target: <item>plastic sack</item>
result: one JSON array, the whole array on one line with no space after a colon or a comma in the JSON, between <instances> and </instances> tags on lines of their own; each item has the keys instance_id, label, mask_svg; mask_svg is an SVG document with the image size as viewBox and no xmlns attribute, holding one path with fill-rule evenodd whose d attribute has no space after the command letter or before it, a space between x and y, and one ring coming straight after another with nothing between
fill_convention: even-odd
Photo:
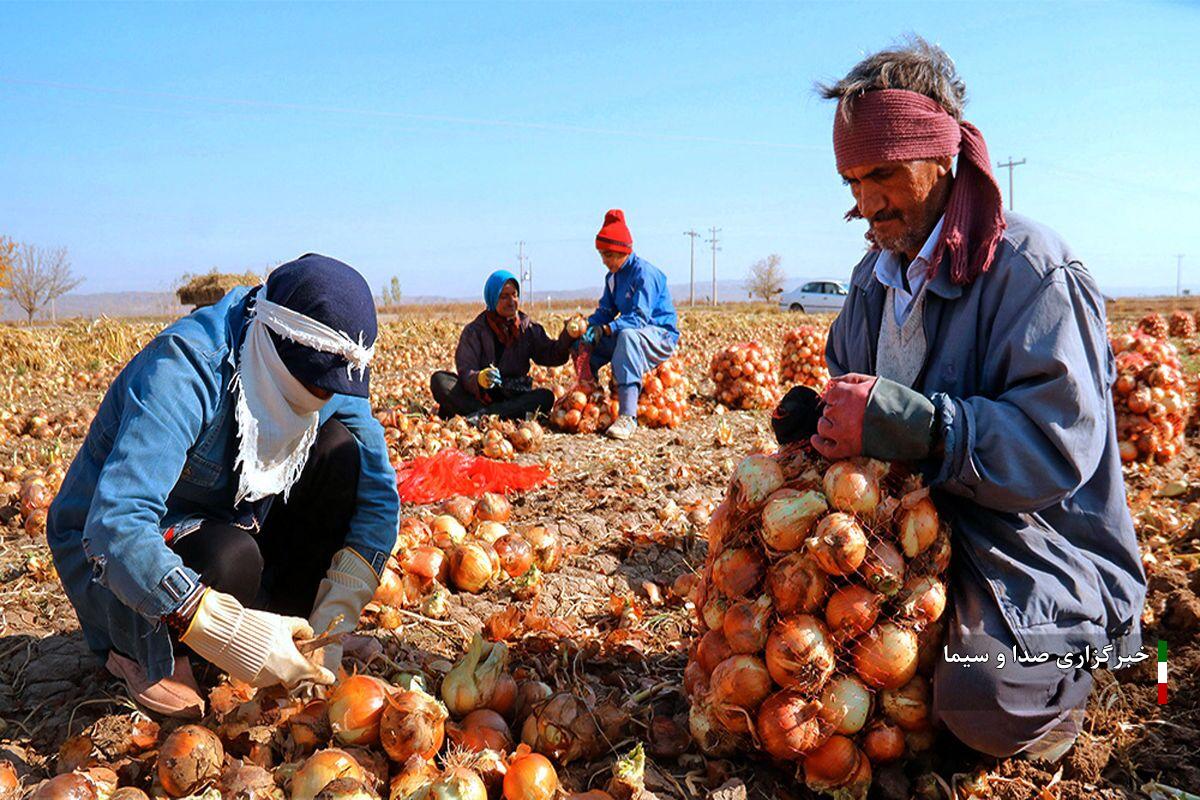
<instances>
[{"instance_id":1,"label":"plastic sack","mask_svg":"<svg viewBox=\"0 0 1200 800\"><path fill-rule=\"evenodd\" d=\"M506 494L526 491L541 486L550 480L549 469L539 465L524 466L468 455L459 450L451 448L440 451L431 457L418 457L401 465L397 473L397 489L402 502L421 504L435 503L454 496L478 497L487 492Z\"/></svg>"}]
</instances>

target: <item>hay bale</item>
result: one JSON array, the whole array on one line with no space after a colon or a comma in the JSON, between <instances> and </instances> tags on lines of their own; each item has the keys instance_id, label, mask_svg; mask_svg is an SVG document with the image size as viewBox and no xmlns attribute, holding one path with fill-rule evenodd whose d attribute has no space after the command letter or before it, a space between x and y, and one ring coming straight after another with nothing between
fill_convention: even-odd
<instances>
[{"instance_id":1,"label":"hay bale","mask_svg":"<svg viewBox=\"0 0 1200 800\"><path fill-rule=\"evenodd\" d=\"M195 276L183 276L188 280L176 291L181 305L189 305L199 308L214 304L221 299L232 289L239 286L255 286L262 283L262 277L256 273L250 272L239 274L214 272Z\"/></svg>"}]
</instances>

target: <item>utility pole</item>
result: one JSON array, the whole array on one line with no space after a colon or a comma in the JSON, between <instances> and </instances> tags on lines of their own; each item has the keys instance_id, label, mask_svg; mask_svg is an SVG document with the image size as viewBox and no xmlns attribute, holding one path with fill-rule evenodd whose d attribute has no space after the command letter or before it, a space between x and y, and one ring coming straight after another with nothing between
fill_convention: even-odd
<instances>
[{"instance_id":1,"label":"utility pole","mask_svg":"<svg viewBox=\"0 0 1200 800\"><path fill-rule=\"evenodd\" d=\"M689 306L695 306L695 239L701 235L693 229L683 233L690 237L690 287Z\"/></svg>"},{"instance_id":2,"label":"utility pole","mask_svg":"<svg viewBox=\"0 0 1200 800\"><path fill-rule=\"evenodd\" d=\"M1009 172L1009 209L1013 210L1013 171L1015 167L1026 163L1026 159L1023 158L1019 161L1014 162L1011 155L1007 163L998 163L998 167L1008 168Z\"/></svg>"},{"instance_id":3,"label":"utility pole","mask_svg":"<svg viewBox=\"0 0 1200 800\"><path fill-rule=\"evenodd\" d=\"M524 249L525 243L523 240L518 242L518 272L519 286L522 295L531 297L531 294L526 287L527 274L526 273L526 258L524 254Z\"/></svg>"},{"instance_id":4,"label":"utility pole","mask_svg":"<svg viewBox=\"0 0 1200 800\"><path fill-rule=\"evenodd\" d=\"M1182 293L1181 281L1182 271L1182 264L1183 254L1176 254L1177 264L1177 287L1176 296L1180 296Z\"/></svg>"},{"instance_id":5,"label":"utility pole","mask_svg":"<svg viewBox=\"0 0 1200 800\"><path fill-rule=\"evenodd\" d=\"M717 277L716 266L717 262L716 253L719 251L717 234L722 230L714 226L709 229L712 238L706 241L712 245L712 305L716 307L717 301Z\"/></svg>"}]
</instances>

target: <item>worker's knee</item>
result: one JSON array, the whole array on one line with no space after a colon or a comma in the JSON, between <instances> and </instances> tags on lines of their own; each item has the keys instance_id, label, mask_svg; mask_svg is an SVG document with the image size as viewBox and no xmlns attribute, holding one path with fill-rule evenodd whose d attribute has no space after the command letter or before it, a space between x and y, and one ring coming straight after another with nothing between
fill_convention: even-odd
<instances>
[{"instance_id":1,"label":"worker's knee","mask_svg":"<svg viewBox=\"0 0 1200 800\"><path fill-rule=\"evenodd\" d=\"M537 412L543 414L549 414L552 409L555 402L555 398L553 390L542 388L532 390L531 394L533 398L535 407Z\"/></svg>"}]
</instances>

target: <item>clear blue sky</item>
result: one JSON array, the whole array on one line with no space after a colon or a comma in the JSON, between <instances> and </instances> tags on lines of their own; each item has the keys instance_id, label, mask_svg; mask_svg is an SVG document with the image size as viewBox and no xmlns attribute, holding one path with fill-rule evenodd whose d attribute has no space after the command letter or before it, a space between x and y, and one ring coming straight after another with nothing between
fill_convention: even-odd
<instances>
[{"instance_id":1,"label":"clear blue sky","mask_svg":"<svg viewBox=\"0 0 1200 800\"><path fill-rule=\"evenodd\" d=\"M516 241L525 239L540 289L598 286L602 271L592 241L606 207L624 207L640 253L680 282L688 278L688 228L720 227L719 277L738 280L754 259L778 251L789 275L846 274L862 252L862 224L841 221L851 198L835 173L830 143L833 106L814 97L813 81L838 77L865 54L913 31L944 46L955 59L971 96L966 116L984 132L994 161L1025 157L1016 174L1016 208L1060 230L1106 287L1175 284L1175 253L1184 253L1185 282L1200 286L1200 98L1200 6L1194 3L621 4L602 3L318 5L0 4L0 232L36 244L67 247L86 291L164 289L184 270L265 268L310 250L354 264L376 286L399 273L406 293L476 296L489 270L515 264Z\"/></svg>"}]
</instances>

